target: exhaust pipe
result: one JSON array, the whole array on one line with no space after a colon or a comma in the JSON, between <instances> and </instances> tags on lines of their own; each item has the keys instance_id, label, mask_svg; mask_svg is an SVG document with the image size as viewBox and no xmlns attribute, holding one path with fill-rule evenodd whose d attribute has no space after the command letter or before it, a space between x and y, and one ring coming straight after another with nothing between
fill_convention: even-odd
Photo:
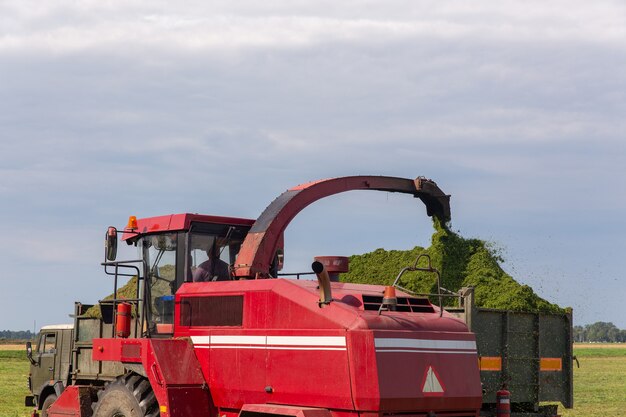
<instances>
[{"instance_id":1,"label":"exhaust pipe","mask_svg":"<svg viewBox=\"0 0 626 417\"><path fill-rule=\"evenodd\" d=\"M319 306L324 307L329 304L332 300L332 294L330 284L331 280L329 275L326 269L322 263L318 261L314 261L312 264L312 269L315 273L317 275L319 292L320 294Z\"/></svg>"},{"instance_id":2,"label":"exhaust pipe","mask_svg":"<svg viewBox=\"0 0 626 417\"><path fill-rule=\"evenodd\" d=\"M316 256L313 261L318 261L322 263L327 271L329 275L331 282L340 282L340 273L345 273L349 272L349 258L344 256Z\"/></svg>"}]
</instances>

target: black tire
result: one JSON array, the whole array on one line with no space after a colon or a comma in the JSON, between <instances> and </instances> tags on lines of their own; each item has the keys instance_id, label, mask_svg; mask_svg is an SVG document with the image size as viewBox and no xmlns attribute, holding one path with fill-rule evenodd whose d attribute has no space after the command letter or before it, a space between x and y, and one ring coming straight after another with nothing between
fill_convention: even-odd
<instances>
[{"instance_id":1,"label":"black tire","mask_svg":"<svg viewBox=\"0 0 626 417\"><path fill-rule=\"evenodd\" d=\"M48 417L48 413L47 412L48 408L55 402L57 398L56 394L51 394L47 396L42 405L41 412L42 410L41 417Z\"/></svg>"},{"instance_id":2,"label":"black tire","mask_svg":"<svg viewBox=\"0 0 626 417\"><path fill-rule=\"evenodd\" d=\"M98 401L92 406L94 411L93 417L157 417L160 415L158 403L148 380L136 374L128 374L125 376L119 377L114 381L108 384L105 389L98 392Z\"/></svg>"}]
</instances>

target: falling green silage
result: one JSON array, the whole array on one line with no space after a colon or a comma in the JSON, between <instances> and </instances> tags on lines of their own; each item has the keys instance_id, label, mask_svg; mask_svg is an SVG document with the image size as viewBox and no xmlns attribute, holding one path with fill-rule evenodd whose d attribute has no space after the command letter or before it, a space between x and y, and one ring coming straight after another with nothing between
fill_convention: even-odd
<instances>
[{"instance_id":1,"label":"falling green silage","mask_svg":"<svg viewBox=\"0 0 626 417\"><path fill-rule=\"evenodd\" d=\"M548 312L564 312L562 308L539 297L529 286L519 284L500 267L501 258L487 242L477 239L466 239L450 230L447 226L435 219L434 224L435 229L429 248L416 247L406 251L378 249L372 252L361 255L350 256L350 272L342 275L341 280L347 282L390 285L403 267L412 265L419 254L428 254L432 261L432 265L441 272L441 285L448 290L456 291L463 287L473 286L475 290L475 302L478 307L505 309L515 311ZM399 285L418 293L437 293L436 275L418 271L404 273ZM428 264L426 259L421 259L419 266L424 267Z\"/></svg>"}]
</instances>

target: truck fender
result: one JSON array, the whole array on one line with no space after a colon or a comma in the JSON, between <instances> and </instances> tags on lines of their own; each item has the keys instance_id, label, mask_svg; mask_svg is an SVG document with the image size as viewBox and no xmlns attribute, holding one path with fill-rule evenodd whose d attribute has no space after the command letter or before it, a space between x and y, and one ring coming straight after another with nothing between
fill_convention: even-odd
<instances>
[{"instance_id":1,"label":"truck fender","mask_svg":"<svg viewBox=\"0 0 626 417\"><path fill-rule=\"evenodd\" d=\"M36 397L37 409L41 409L42 405L47 397L51 394L56 394L58 398L60 395L59 391L58 393L56 387L56 382L53 384L50 383L50 381L46 381L45 383L41 385L39 389L37 390L38 394Z\"/></svg>"},{"instance_id":2,"label":"truck fender","mask_svg":"<svg viewBox=\"0 0 626 417\"><path fill-rule=\"evenodd\" d=\"M62 381L56 381L53 385L54 390L57 397L60 397L63 392L65 388L65 387Z\"/></svg>"}]
</instances>

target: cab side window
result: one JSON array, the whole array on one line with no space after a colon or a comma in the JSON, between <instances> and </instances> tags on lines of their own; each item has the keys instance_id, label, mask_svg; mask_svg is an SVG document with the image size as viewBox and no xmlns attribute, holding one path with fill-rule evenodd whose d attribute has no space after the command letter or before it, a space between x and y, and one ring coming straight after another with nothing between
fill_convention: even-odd
<instances>
[{"instance_id":1,"label":"cab side window","mask_svg":"<svg viewBox=\"0 0 626 417\"><path fill-rule=\"evenodd\" d=\"M39 353L56 353L56 333L48 333L43 335L40 342L39 347Z\"/></svg>"}]
</instances>

